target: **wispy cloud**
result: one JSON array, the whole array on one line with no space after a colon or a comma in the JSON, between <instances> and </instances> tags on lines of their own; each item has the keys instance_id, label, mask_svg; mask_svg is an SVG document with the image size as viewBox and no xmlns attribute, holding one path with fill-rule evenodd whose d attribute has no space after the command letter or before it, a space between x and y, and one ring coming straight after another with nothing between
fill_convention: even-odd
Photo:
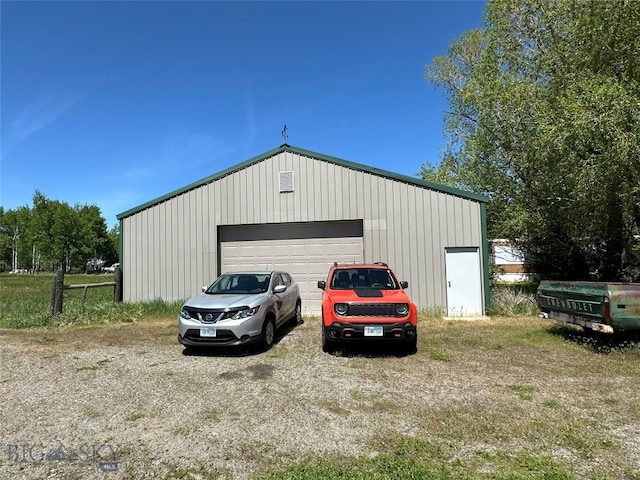
<instances>
[{"instance_id":1,"label":"wispy cloud","mask_svg":"<svg viewBox=\"0 0 640 480\"><path fill-rule=\"evenodd\" d=\"M219 158L230 153L233 149L225 146L223 141L209 134L193 133L175 134L167 139L160 145L129 160L130 168L122 171L123 181L135 183L142 180L151 180L157 178L165 179L174 177L176 171L182 172L197 171L204 165L212 165Z\"/></svg>"},{"instance_id":2,"label":"wispy cloud","mask_svg":"<svg viewBox=\"0 0 640 480\"><path fill-rule=\"evenodd\" d=\"M99 204L110 226L116 215L127 210L215 173L227 167L220 164L220 160L235 150L225 145L226 142L210 134L194 133L182 133L173 135L160 144L138 155L133 154L125 161L129 168L124 168L118 172L119 177L109 194L100 199Z\"/></svg>"},{"instance_id":3,"label":"wispy cloud","mask_svg":"<svg viewBox=\"0 0 640 480\"><path fill-rule=\"evenodd\" d=\"M7 136L4 142L5 155L7 150L18 144L56 120L81 100L83 94L78 92L64 92L52 90L45 90L33 99L17 116L14 120L10 122L8 127Z\"/></svg>"}]
</instances>

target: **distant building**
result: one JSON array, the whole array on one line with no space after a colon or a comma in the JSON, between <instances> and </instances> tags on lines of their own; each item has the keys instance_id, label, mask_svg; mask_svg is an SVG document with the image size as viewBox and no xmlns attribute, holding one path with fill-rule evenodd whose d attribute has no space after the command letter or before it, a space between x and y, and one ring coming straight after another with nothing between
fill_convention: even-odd
<instances>
[{"instance_id":1,"label":"distant building","mask_svg":"<svg viewBox=\"0 0 640 480\"><path fill-rule=\"evenodd\" d=\"M535 273L531 271L531 268L525 264L525 257L523 252L505 239L496 239L491 241L491 263L494 265L498 280L508 282L520 282L535 280Z\"/></svg>"}]
</instances>

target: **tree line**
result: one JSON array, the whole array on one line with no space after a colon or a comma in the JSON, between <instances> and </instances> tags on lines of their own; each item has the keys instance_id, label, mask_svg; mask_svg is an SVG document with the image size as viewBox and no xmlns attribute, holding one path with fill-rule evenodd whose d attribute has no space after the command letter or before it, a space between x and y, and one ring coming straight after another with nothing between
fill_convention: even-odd
<instances>
[{"instance_id":1,"label":"tree line","mask_svg":"<svg viewBox=\"0 0 640 480\"><path fill-rule=\"evenodd\" d=\"M469 31L450 44L448 54L436 57L425 69L425 79L448 95L449 109L445 114L446 150L439 164L425 163L419 173L424 178L489 196L487 221L490 238L506 238L524 253L525 262L544 277L573 280L640 281L640 0L493 0L487 3L483 28Z\"/></svg>"},{"instance_id":2,"label":"tree line","mask_svg":"<svg viewBox=\"0 0 640 480\"><path fill-rule=\"evenodd\" d=\"M99 208L94 205L78 205L70 206L68 203L49 199L37 189L33 196L33 205L20 207L14 210L6 210L0 206L0 269L5 270L23 269L31 271L52 271L62 267L66 272L75 271L96 271L103 265L109 265L118 261L119 234L118 227L108 230Z\"/></svg>"}]
</instances>

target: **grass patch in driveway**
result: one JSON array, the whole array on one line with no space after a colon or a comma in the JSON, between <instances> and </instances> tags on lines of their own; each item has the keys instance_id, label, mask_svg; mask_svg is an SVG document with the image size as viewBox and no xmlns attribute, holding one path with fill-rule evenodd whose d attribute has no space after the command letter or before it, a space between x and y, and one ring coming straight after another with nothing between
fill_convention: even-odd
<instances>
[{"instance_id":1,"label":"grass patch in driveway","mask_svg":"<svg viewBox=\"0 0 640 480\"><path fill-rule=\"evenodd\" d=\"M501 452L476 455L471 462L459 460L447 455L441 448L425 440L416 438L400 441L390 453L374 453L370 456L357 458L339 457L331 459L315 456L285 467L260 478L267 480L298 480L302 479L325 480L386 480L390 479L461 480L570 480L577 478L560 468L553 460L547 457L539 457L524 453L509 455Z\"/></svg>"},{"instance_id":2,"label":"grass patch in driveway","mask_svg":"<svg viewBox=\"0 0 640 480\"><path fill-rule=\"evenodd\" d=\"M26 345L42 346L52 352L64 352L86 350L96 347L123 347L143 344L145 348L151 348L156 345L175 345L180 348L176 339L177 329L177 319L161 319L138 322L124 322L75 326L40 327L25 329L0 331L0 338L5 335ZM138 354L144 354L144 350L140 350Z\"/></svg>"},{"instance_id":3,"label":"grass patch in driveway","mask_svg":"<svg viewBox=\"0 0 640 480\"><path fill-rule=\"evenodd\" d=\"M529 385L515 384L517 385L511 385L508 387L517 394L520 399L525 400L533 400L533 393L535 390L535 386Z\"/></svg>"}]
</instances>

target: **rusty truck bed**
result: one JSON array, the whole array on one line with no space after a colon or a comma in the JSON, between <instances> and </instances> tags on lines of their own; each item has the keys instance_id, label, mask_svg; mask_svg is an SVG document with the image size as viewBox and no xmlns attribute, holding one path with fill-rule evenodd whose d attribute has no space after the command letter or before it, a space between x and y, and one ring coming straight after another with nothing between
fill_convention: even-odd
<instances>
[{"instance_id":1,"label":"rusty truck bed","mask_svg":"<svg viewBox=\"0 0 640 480\"><path fill-rule=\"evenodd\" d=\"M576 282L566 281L542 281L538 287L537 298L540 316L578 325L586 328L605 333L613 333L617 331L634 330L640 330L640 284L633 283Z\"/></svg>"}]
</instances>

